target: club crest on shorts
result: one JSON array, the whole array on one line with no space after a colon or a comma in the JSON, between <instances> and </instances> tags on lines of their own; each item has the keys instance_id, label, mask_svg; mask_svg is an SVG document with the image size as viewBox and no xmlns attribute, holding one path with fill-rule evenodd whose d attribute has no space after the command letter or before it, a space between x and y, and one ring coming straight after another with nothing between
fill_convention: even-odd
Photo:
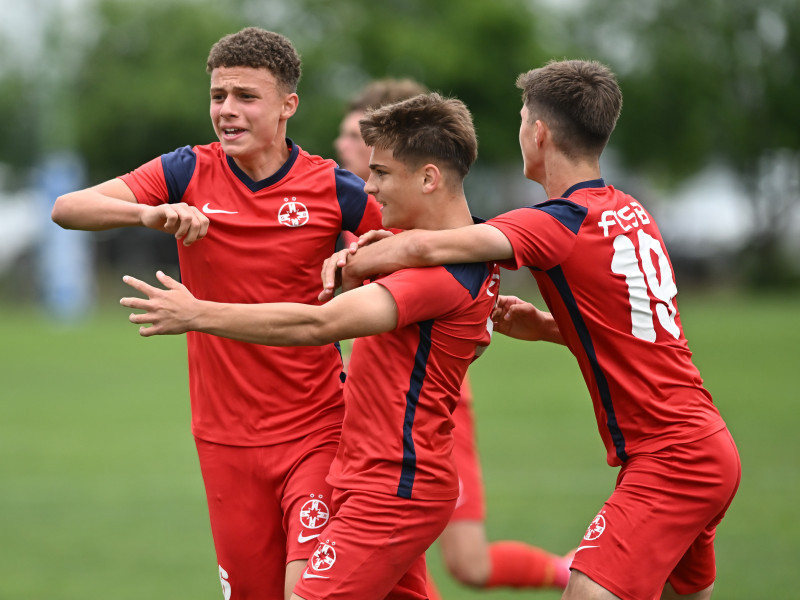
<instances>
[{"instance_id":1,"label":"club crest on shorts","mask_svg":"<svg viewBox=\"0 0 800 600\"><path fill-rule=\"evenodd\" d=\"M316 550L310 560L312 568L317 571L325 571L330 569L336 561L335 542L325 541L327 542L320 542Z\"/></svg>"},{"instance_id":2,"label":"club crest on shorts","mask_svg":"<svg viewBox=\"0 0 800 600\"><path fill-rule=\"evenodd\" d=\"M330 515L329 509L322 499L322 496L316 497L312 494L310 499L304 503L300 510L300 522L304 528L313 529L318 529L324 526L328 522Z\"/></svg>"},{"instance_id":3,"label":"club crest on shorts","mask_svg":"<svg viewBox=\"0 0 800 600\"><path fill-rule=\"evenodd\" d=\"M305 225L309 220L309 212L306 206L301 202L297 201L295 197L290 198L284 198L284 203L279 210L278 215L278 222L289 227L299 227Z\"/></svg>"},{"instance_id":4,"label":"club crest on shorts","mask_svg":"<svg viewBox=\"0 0 800 600\"><path fill-rule=\"evenodd\" d=\"M587 529L583 539L589 541L595 540L601 536L606 527L606 522L601 512L592 521Z\"/></svg>"}]
</instances>

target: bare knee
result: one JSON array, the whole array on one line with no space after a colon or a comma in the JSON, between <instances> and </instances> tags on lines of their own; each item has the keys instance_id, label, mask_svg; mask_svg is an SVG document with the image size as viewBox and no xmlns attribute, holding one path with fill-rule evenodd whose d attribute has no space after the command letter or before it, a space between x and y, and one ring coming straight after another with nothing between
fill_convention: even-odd
<instances>
[{"instance_id":1,"label":"bare knee","mask_svg":"<svg viewBox=\"0 0 800 600\"><path fill-rule=\"evenodd\" d=\"M483 587L489 578L491 568L488 545L482 523L474 522L456 522L448 525L439 539L439 544L445 566L452 577L463 584L475 587Z\"/></svg>"}]
</instances>

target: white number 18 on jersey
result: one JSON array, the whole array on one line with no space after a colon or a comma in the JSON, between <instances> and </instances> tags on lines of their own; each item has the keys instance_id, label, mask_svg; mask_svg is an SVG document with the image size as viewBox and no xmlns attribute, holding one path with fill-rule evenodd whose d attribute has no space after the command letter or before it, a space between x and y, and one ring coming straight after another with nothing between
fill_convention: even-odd
<instances>
[{"instance_id":1,"label":"white number 18 on jersey","mask_svg":"<svg viewBox=\"0 0 800 600\"><path fill-rule=\"evenodd\" d=\"M623 235L618 235L613 241L614 251L611 267L613 272L624 276L628 287L632 324L632 333L635 337L652 342L657 339L651 305L650 293L657 300L656 313L659 324L677 340L680 336L680 331L675 322L676 310L673 304L673 300L677 294L677 288L667 256L660 242L639 228L637 232L638 244L638 252L633 240ZM658 272L653 262L653 253L658 258ZM641 260L642 268L640 270L637 252Z\"/></svg>"}]
</instances>

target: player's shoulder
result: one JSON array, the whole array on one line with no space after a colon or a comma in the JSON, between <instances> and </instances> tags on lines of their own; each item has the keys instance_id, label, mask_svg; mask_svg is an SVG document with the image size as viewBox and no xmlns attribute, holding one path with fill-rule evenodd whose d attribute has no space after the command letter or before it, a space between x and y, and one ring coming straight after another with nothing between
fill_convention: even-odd
<instances>
[{"instance_id":1,"label":"player's shoulder","mask_svg":"<svg viewBox=\"0 0 800 600\"><path fill-rule=\"evenodd\" d=\"M492 262L486 263L476 262L474 263L461 263L442 265L442 268L462 287L468 292L473 299L477 298L481 290L491 285L492 277L500 271L496 264Z\"/></svg>"},{"instance_id":2,"label":"player's shoulder","mask_svg":"<svg viewBox=\"0 0 800 600\"><path fill-rule=\"evenodd\" d=\"M182 163L203 161L204 162L210 160L218 161L225 158L220 142L215 142L210 144L200 145L186 145L165 153L161 155L162 162L182 162Z\"/></svg>"}]
</instances>

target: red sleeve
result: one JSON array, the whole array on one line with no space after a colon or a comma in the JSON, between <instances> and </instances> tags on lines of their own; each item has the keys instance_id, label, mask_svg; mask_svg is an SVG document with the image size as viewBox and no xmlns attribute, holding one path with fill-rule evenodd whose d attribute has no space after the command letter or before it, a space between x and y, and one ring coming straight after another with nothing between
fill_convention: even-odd
<instances>
[{"instance_id":1,"label":"red sleeve","mask_svg":"<svg viewBox=\"0 0 800 600\"><path fill-rule=\"evenodd\" d=\"M132 190L139 204L156 205L166 203L169 198L161 157L157 157L141 166L129 173L118 177Z\"/></svg>"},{"instance_id":2,"label":"red sleeve","mask_svg":"<svg viewBox=\"0 0 800 600\"><path fill-rule=\"evenodd\" d=\"M575 234L547 212L530 207L513 210L486 221L486 224L493 226L502 232L511 243L515 257L498 263L502 267L513 270L525 267L531 267L547 270L563 262L571 253L577 238Z\"/></svg>"},{"instance_id":3,"label":"red sleeve","mask_svg":"<svg viewBox=\"0 0 800 600\"><path fill-rule=\"evenodd\" d=\"M435 267L404 269L391 274L376 281L391 293L398 307L398 328L448 314L459 308L464 300L470 295L444 267Z\"/></svg>"}]
</instances>

